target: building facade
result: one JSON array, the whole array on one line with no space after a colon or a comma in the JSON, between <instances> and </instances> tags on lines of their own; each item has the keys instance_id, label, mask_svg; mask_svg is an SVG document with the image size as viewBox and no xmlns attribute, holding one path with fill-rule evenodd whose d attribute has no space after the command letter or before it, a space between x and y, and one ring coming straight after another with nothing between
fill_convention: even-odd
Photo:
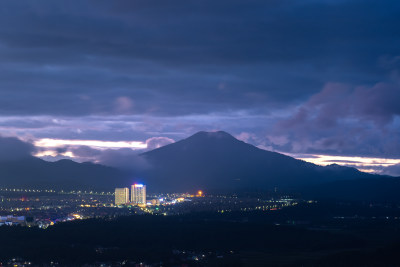
<instances>
[{"instance_id":1,"label":"building facade","mask_svg":"<svg viewBox=\"0 0 400 267\"><path fill-rule=\"evenodd\" d=\"M146 186L142 184L135 184L131 186L131 203L134 204L141 204L145 205L146 203Z\"/></svg>"},{"instance_id":2,"label":"building facade","mask_svg":"<svg viewBox=\"0 0 400 267\"><path fill-rule=\"evenodd\" d=\"M115 205L123 205L129 203L129 188L125 187L127 188L116 188L115 191Z\"/></svg>"}]
</instances>

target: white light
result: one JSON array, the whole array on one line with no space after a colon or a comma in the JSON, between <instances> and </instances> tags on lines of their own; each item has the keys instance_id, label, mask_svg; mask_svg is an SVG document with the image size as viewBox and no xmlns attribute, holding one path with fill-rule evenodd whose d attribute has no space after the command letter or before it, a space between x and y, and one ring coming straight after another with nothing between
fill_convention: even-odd
<instances>
[{"instance_id":1,"label":"white light","mask_svg":"<svg viewBox=\"0 0 400 267\"><path fill-rule=\"evenodd\" d=\"M40 147L58 147L68 145L85 146L94 147L100 149L115 149L124 148L139 149L143 149L147 148L147 144L139 141L112 141L90 140L69 140L57 139L43 138L45 139L40 139L34 142L34 145Z\"/></svg>"}]
</instances>

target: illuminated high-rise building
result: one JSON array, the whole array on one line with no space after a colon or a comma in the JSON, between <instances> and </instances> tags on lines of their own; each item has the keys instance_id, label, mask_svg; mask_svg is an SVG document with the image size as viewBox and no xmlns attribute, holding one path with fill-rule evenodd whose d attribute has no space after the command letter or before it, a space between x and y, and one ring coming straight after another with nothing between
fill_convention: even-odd
<instances>
[{"instance_id":1,"label":"illuminated high-rise building","mask_svg":"<svg viewBox=\"0 0 400 267\"><path fill-rule=\"evenodd\" d=\"M115 191L115 205L120 205L127 204L129 201L129 188L125 187L127 188L116 188Z\"/></svg>"},{"instance_id":2,"label":"illuminated high-rise building","mask_svg":"<svg viewBox=\"0 0 400 267\"><path fill-rule=\"evenodd\" d=\"M146 186L142 184L135 184L131 186L131 202L134 204L146 204Z\"/></svg>"}]
</instances>

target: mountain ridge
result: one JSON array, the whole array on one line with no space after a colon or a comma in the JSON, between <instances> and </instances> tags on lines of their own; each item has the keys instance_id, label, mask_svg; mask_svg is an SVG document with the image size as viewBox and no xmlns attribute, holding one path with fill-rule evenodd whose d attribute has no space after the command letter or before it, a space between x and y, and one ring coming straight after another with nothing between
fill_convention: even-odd
<instances>
[{"instance_id":1,"label":"mountain ridge","mask_svg":"<svg viewBox=\"0 0 400 267\"><path fill-rule=\"evenodd\" d=\"M343 180L366 179L382 177L361 172L356 169L337 165L323 167L276 152L264 150L239 140L225 131L207 132L203 131L171 144L140 154L153 167L137 173L133 175L115 168L94 163L78 163L71 160L61 160L54 162L50 162L34 157L30 157L16 161L0 161L0 186L51 187L66 189L95 189L111 191L116 187L129 186L132 182L139 181L147 184L150 191L155 192L193 192L200 189L210 192L224 192L269 190L276 187L290 189L296 189Z\"/></svg>"},{"instance_id":2,"label":"mountain ridge","mask_svg":"<svg viewBox=\"0 0 400 267\"><path fill-rule=\"evenodd\" d=\"M67 159L63 159L53 162L46 161L36 157L31 156L15 161L10 161L4 160L0 161L0 186L5 187L19 187L43 189L82 189L105 190L110 191L117 186L121 186L128 181L128 175L123 172L112 167L93 163L80 163Z\"/></svg>"}]
</instances>

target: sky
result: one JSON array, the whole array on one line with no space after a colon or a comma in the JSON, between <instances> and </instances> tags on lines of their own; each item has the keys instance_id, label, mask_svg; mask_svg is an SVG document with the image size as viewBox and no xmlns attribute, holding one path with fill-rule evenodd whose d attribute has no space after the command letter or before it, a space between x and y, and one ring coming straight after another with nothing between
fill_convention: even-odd
<instances>
[{"instance_id":1,"label":"sky","mask_svg":"<svg viewBox=\"0 0 400 267\"><path fill-rule=\"evenodd\" d=\"M0 158L30 153L48 160L71 158L77 161L92 161L111 165L123 162L135 166L138 153L177 141L200 131L223 130L244 141L264 149L276 151L323 165L334 163L355 167L365 171L400 176L400 58L400 1L340 0L240 0L198 1L190 0L152 1L120 0L116 1L88 0L53 1L49 0L23 1L3 0L0 9L0 137Z\"/></svg>"}]
</instances>

